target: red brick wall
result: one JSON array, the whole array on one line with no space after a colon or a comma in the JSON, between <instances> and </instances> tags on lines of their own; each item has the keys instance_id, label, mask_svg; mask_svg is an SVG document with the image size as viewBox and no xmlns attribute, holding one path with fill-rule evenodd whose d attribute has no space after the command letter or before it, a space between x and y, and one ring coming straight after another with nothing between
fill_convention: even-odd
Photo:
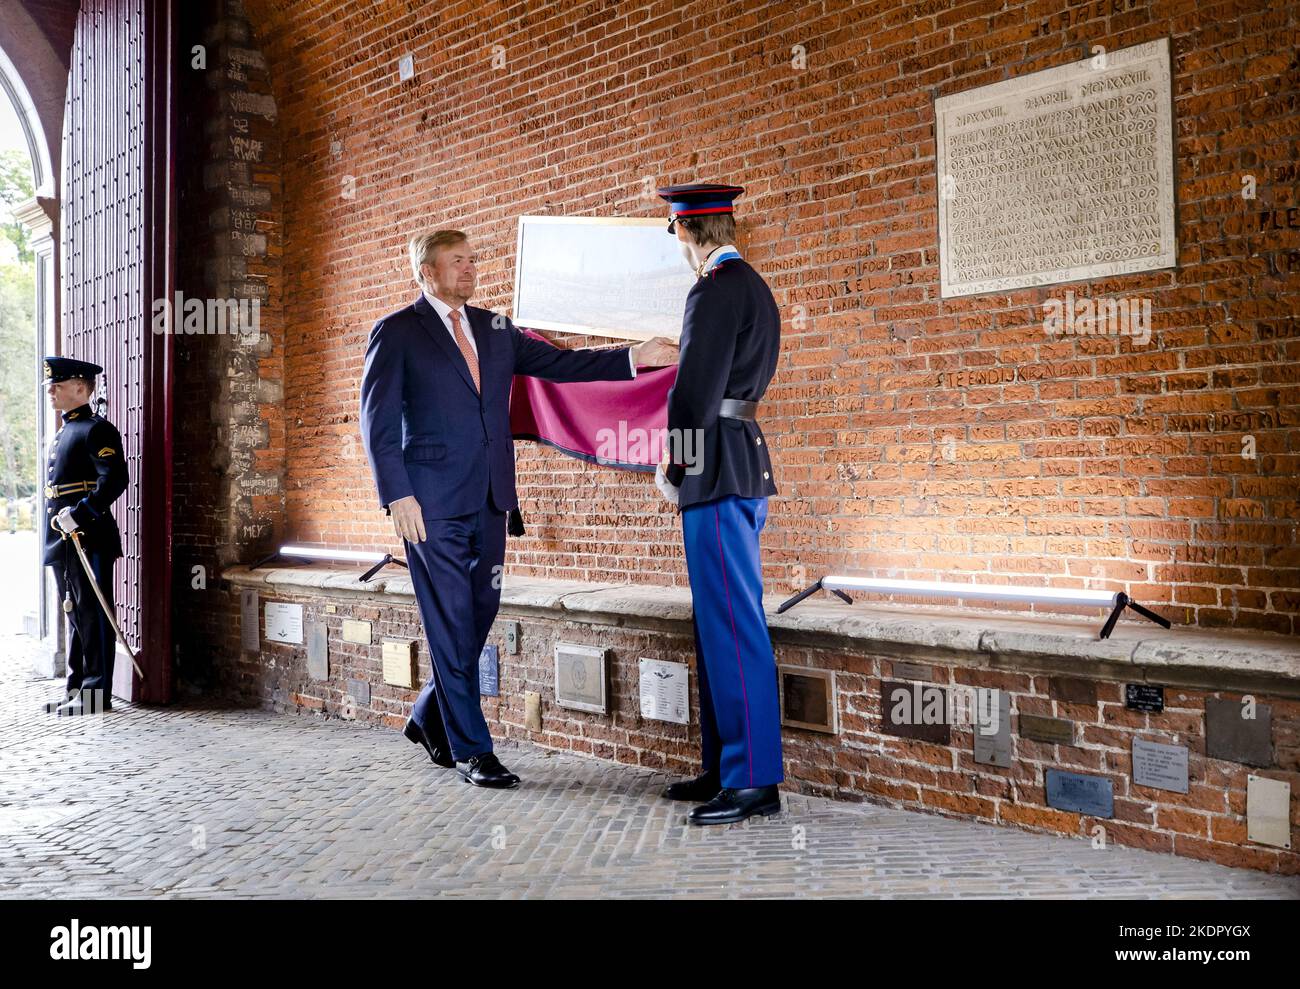
<instances>
[{"instance_id":1,"label":"red brick wall","mask_svg":"<svg viewBox=\"0 0 1300 989\"><path fill-rule=\"evenodd\" d=\"M1300 632L1296 411L1300 405L1300 235L1294 159L1300 136L1300 6L1295 0L1072 3L934 0L918 3L454 3L422 6L393 2L245 3L270 69L284 137L287 529L291 537L367 548L393 545L357 440L357 396L365 339L374 319L414 297L402 245L414 229L451 224L470 232L484 258L478 304L508 309L519 214L660 215L661 203L641 196L645 176L655 184L715 177L747 186L740 214L749 259L769 278L786 319L781 363L763 412L783 497L773 504L764 555L769 578L787 585L794 564L900 575L1119 587L1181 621ZM1168 35L1173 49L1179 268L1076 285L1077 293L1150 297L1155 315L1152 347L1103 337L1046 338L1039 304L1061 289L1030 289L941 302L938 289L933 98L988 83ZM517 453L529 537L514 543L508 571L595 580L684 581L677 529L646 476L594 469L524 442ZM416 80L398 83L397 58L414 53ZM978 385L976 372L1010 368L1013 380ZM1242 175L1257 177L1258 200L1240 198ZM1255 436L1258 459L1240 457L1242 433ZM806 49L807 69L792 68L794 45Z\"/></svg>"}]
</instances>

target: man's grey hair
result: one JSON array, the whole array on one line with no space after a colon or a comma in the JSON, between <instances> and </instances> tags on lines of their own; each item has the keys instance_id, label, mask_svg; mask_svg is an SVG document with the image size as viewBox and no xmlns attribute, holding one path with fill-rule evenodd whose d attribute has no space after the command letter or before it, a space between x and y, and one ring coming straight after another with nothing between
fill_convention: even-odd
<instances>
[{"instance_id":1,"label":"man's grey hair","mask_svg":"<svg viewBox=\"0 0 1300 989\"><path fill-rule=\"evenodd\" d=\"M467 235L463 231L447 229L416 234L409 240L408 251L414 279L423 289L425 281L420 268L425 264L433 265L438 249L469 241Z\"/></svg>"}]
</instances>

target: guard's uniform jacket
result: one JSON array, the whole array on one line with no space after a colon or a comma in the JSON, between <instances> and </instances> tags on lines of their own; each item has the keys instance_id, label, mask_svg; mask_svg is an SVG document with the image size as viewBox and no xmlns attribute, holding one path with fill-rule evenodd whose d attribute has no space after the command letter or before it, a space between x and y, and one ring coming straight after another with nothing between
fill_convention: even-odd
<instances>
[{"instance_id":1,"label":"guard's uniform jacket","mask_svg":"<svg viewBox=\"0 0 1300 989\"><path fill-rule=\"evenodd\" d=\"M693 475L674 450L674 462L664 471L668 481L680 487L678 505L681 509L733 495L749 499L777 494L767 442L756 422L718 416L724 398L760 402L776 369L780 345L779 309L765 281L749 264L733 252L700 277L687 295L681 338L678 374L668 397L669 437L681 437L689 430L703 430L703 449L695 451L702 469Z\"/></svg>"},{"instance_id":2,"label":"guard's uniform jacket","mask_svg":"<svg viewBox=\"0 0 1300 989\"><path fill-rule=\"evenodd\" d=\"M113 563L123 553L120 535L110 506L128 486L128 473L119 432L111 423L85 405L62 414L64 424L51 442L45 480L47 508L43 562L52 566L60 600L69 617L70 633L67 646L68 694L88 693L106 706L110 703L116 644L115 634L68 536L49 524L62 509L70 507L87 560L108 605L113 607Z\"/></svg>"},{"instance_id":3,"label":"guard's uniform jacket","mask_svg":"<svg viewBox=\"0 0 1300 989\"><path fill-rule=\"evenodd\" d=\"M73 518L80 528L82 546L88 553L97 552L111 561L123 555L120 534L110 506L127 489L128 473L119 431L88 404L62 414L64 424L50 442L45 483L47 514L45 525L44 562L48 565L64 565L66 553L79 570L74 548L64 546L61 531L50 526L50 520L64 508L71 507Z\"/></svg>"}]
</instances>

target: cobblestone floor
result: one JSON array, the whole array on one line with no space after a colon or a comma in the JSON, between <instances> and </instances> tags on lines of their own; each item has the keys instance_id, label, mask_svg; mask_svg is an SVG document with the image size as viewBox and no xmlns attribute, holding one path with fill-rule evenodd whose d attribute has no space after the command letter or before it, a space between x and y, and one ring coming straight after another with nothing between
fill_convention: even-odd
<instances>
[{"instance_id":1,"label":"cobblestone floor","mask_svg":"<svg viewBox=\"0 0 1300 989\"><path fill-rule=\"evenodd\" d=\"M98 719L59 719L36 712L60 683L34 678L26 658L27 639L10 637L0 647L0 897L569 897L1300 898L1300 881L1119 847L1095 850L1086 842L883 808L787 794L784 814L723 829L686 826L683 806L659 798L663 775L520 745L499 746L503 761L525 779L517 791L495 792L469 787L450 770L438 770L400 734L341 722L255 711L121 706Z\"/></svg>"}]
</instances>

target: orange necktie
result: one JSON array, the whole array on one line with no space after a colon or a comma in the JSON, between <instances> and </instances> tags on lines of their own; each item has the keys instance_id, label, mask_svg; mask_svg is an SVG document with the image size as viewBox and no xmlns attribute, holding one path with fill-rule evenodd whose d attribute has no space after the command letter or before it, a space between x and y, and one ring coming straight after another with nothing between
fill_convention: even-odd
<instances>
[{"instance_id":1,"label":"orange necktie","mask_svg":"<svg viewBox=\"0 0 1300 989\"><path fill-rule=\"evenodd\" d=\"M468 366L477 392L481 390L479 365L477 357L461 327L461 320L460 313L456 310L451 310L449 314L452 324L454 337L458 347Z\"/></svg>"}]
</instances>

